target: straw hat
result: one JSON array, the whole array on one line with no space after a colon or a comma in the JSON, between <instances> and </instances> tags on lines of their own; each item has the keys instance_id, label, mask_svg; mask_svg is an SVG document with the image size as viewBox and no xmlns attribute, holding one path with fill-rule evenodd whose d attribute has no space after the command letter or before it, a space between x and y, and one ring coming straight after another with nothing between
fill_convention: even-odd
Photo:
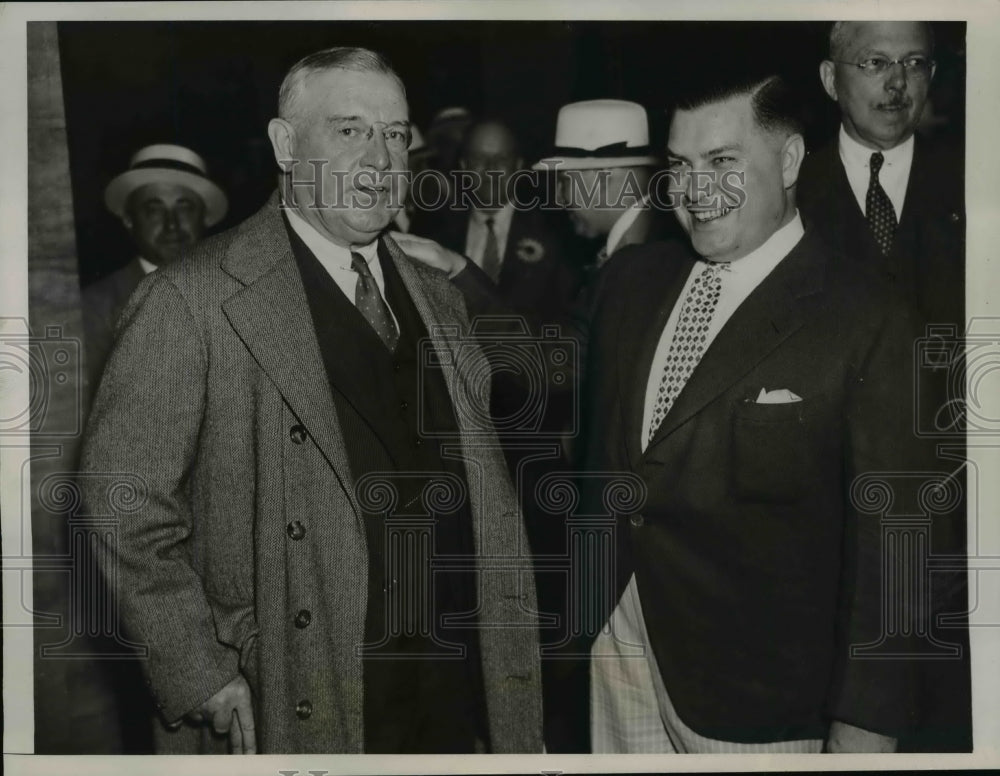
<instances>
[{"instance_id":1,"label":"straw hat","mask_svg":"<svg viewBox=\"0 0 1000 776\"><path fill-rule=\"evenodd\" d=\"M533 165L533 169L600 169L618 167L652 165L658 161L650 149L648 124L645 109L637 103L612 99L598 99L567 104L560 109L557 119L555 145L552 154Z\"/></svg>"},{"instance_id":2,"label":"straw hat","mask_svg":"<svg viewBox=\"0 0 1000 776\"><path fill-rule=\"evenodd\" d=\"M110 182L105 191L105 203L109 210L117 216L122 217L125 205L131 193L141 186L153 183L167 183L185 186L198 194L205 204L205 220L207 226L212 226L224 217L228 208L228 200L222 189L208 178L204 160L197 153L179 145L155 144L141 149L132 156L129 170L119 175Z\"/></svg>"}]
</instances>

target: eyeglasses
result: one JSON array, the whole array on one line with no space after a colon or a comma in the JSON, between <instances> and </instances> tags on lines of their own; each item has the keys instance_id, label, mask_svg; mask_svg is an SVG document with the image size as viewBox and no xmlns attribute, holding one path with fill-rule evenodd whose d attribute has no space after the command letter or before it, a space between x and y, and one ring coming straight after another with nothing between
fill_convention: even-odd
<instances>
[{"instance_id":1,"label":"eyeglasses","mask_svg":"<svg viewBox=\"0 0 1000 776\"><path fill-rule=\"evenodd\" d=\"M925 77L933 72L936 62L932 59L918 54L897 59L889 59L885 57L869 57L860 62L854 62L838 60L831 60L841 64L852 65L858 68L867 76L876 77L884 74L894 65L901 64L907 74L920 77Z\"/></svg>"},{"instance_id":2,"label":"eyeglasses","mask_svg":"<svg viewBox=\"0 0 1000 776\"><path fill-rule=\"evenodd\" d=\"M393 153L403 153L407 151L411 141L411 131L409 127L399 124L387 124L383 122L378 122L368 125L360 121L349 120L335 123L333 127L333 133L339 143L348 148L359 148L371 141L377 128L381 133L388 150Z\"/></svg>"}]
</instances>

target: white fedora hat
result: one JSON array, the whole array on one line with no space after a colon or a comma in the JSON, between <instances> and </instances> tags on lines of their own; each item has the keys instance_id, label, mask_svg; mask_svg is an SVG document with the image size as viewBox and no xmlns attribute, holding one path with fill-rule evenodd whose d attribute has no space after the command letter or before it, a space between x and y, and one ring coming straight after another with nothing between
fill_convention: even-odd
<instances>
[{"instance_id":1,"label":"white fedora hat","mask_svg":"<svg viewBox=\"0 0 1000 776\"><path fill-rule=\"evenodd\" d=\"M556 127L555 147L552 154L533 165L533 169L595 169L656 164L657 159L650 150L648 122L645 109L637 103L613 99L598 99L567 104L559 110Z\"/></svg>"},{"instance_id":2,"label":"white fedora hat","mask_svg":"<svg viewBox=\"0 0 1000 776\"><path fill-rule=\"evenodd\" d=\"M114 178L105 189L105 203L109 210L121 218L129 195L139 187L152 183L166 183L182 185L195 191L202 199L205 205L206 226L212 226L224 217L228 208L228 200L223 190L208 178L204 160L196 153L182 146L167 144L156 144L142 148L134 154L130 162L130 169Z\"/></svg>"}]
</instances>

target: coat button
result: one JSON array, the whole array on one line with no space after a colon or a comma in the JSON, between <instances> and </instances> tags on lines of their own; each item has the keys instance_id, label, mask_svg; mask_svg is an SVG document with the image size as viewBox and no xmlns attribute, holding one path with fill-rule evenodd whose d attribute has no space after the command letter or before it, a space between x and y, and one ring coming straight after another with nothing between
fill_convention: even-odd
<instances>
[{"instance_id":1,"label":"coat button","mask_svg":"<svg viewBox=\"0 0 1000 776\"><path fill-rule=\"evenodd\" d=\"M401 401L400 402L400 409L405 411L408 407L409 406L407 401L403 400Z\"/></svg>"},{"instance_id":2,"label":"coat button","mask_svg":"<svg viewBox=\"0 0 1000 776\"><path fill-rule=\"evenodd\" d=\"M296 628L303 629L307 627L311 622L311 611L303 609L296 614L294 621Z\"/></svg>"},{"instance_id":3,"label":"coat button","mask_svg":"<svg viewBox=\"0 0 1000 776\"><path fill-rule=\"evenodd\" d=\"M640 527L644 525L644 517L640 514L635 514L630 517L630 522L632 526L636 527Z\"/></svg>"},{"instance_id":4,"label":"coat button","mask_svg":"<svg viewBox=\"0 0 1000 776\"><path fill-rule=\"evenodd\" d=\"M308 435L304 426L300 424L293 425L289 432L291 440L296 444L303 444L306 440Z\"/></svg>"},{"instance_id":5,"label":"coat button","mask_svg":"<svg viewBox=\"0 0 1000 776\"><path fill-rule=\"evenodd\" d=\"M312 705L310 701L306 699L303 699L298 702L296 706L296 715L301 720L306 720L312 715Z\"/></svg>"},{"instance_id":6,"label":"coat button","mask_svg":"<svg viewBox=\"0 0 1000 776\"><path fill-rule=\"evenodd\" d=\"M296 520L291 522L290 522L286 528L287 535L293 540L301 540L306 535L306 529L302 522Z\"/></svg>"}]
</instances>

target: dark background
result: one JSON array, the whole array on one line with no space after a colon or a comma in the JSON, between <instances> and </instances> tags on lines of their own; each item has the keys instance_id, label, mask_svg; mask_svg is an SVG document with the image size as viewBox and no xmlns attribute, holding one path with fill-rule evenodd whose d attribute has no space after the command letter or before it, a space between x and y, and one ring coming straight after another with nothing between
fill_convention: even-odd
<instances>
[{"instance_id":1,"label":"dark background","mask_svg":"<svg viewBox=\"0 0 1000 776\"><path fill-rule=\"evenodd\" d=\"M457 105L507 119L520 135L529 162L541 156L552 142L557 111L565 102L603 97L630 99L647 106L655 148L663 148L664 112L677 85L724 67L777 68L801 93L810 149L830 138L838 127L836 106L821 89L817 66L825 54L828 22L502 22L437 21L317 22L108 22L60 23L59 36L81 284L86 284L126 263L135 252L120 222L103 208L103 191L110 179L127 168L132 153L154 142L174 142L189 146L206 158L211 176L228 192L231 210L216 231L235 225L257 210L274 187L276 169L265 125L276 113L278 88L286 70L303 55L334 45L362 45L386 52L406 83L412 119L423 132L438 109ZM938 68L931 91L935 112L946 120L933 130L963 142L965 106L965 22L935 23Z\"/></svg>"}]
</instances>

